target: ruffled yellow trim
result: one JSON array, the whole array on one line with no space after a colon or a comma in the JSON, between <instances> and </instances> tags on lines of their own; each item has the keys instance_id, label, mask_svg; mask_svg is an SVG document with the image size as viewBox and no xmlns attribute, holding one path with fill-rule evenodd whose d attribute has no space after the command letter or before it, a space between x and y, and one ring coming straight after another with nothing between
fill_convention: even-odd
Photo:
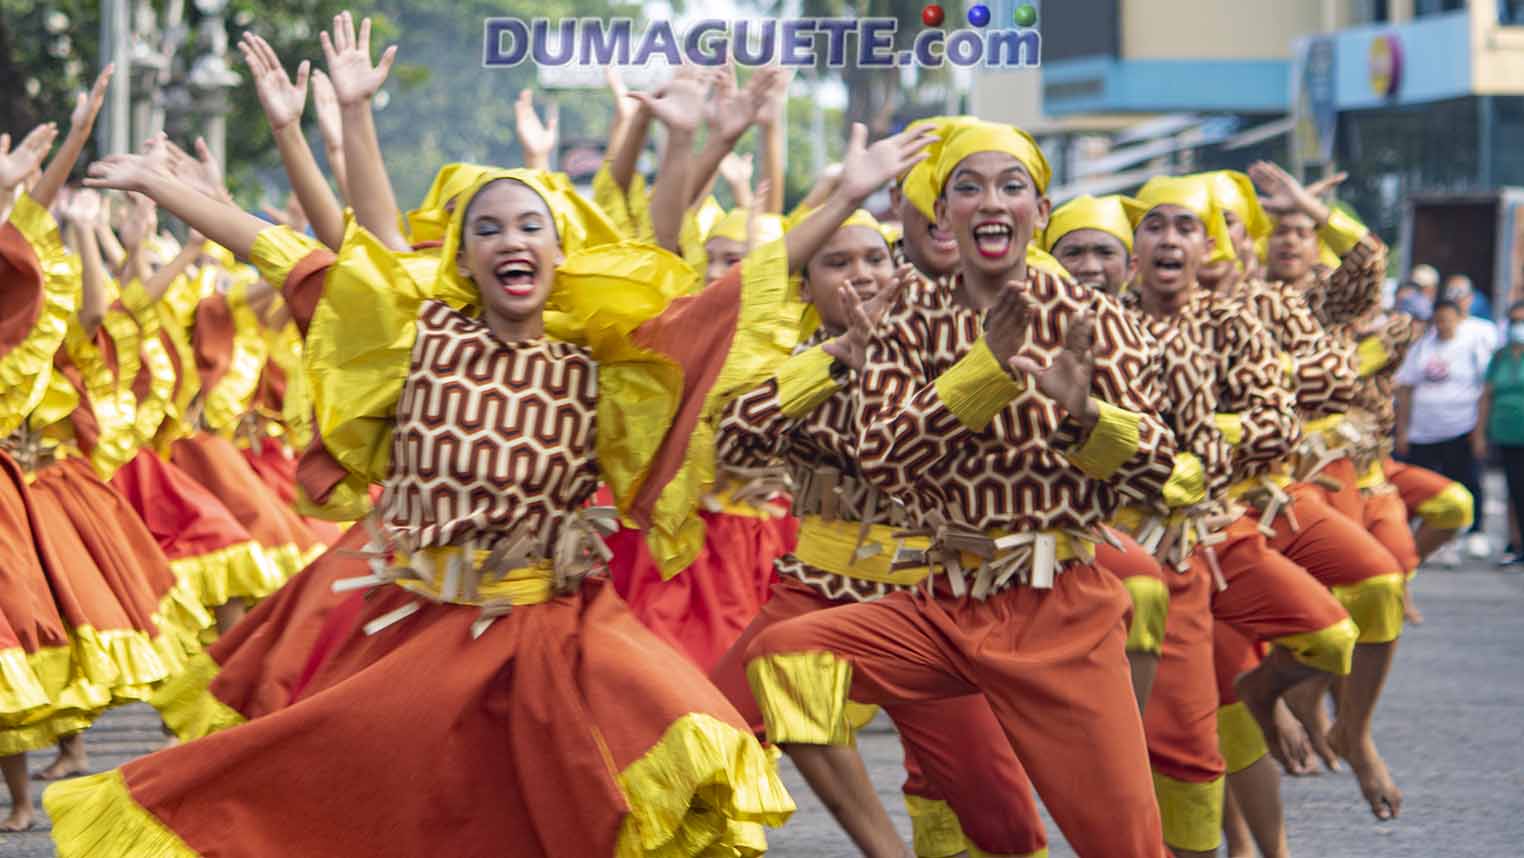
<instances>
[{"instance_id":1,"label":"ruffled yellow trim","mask_svg":"<svg viewBox=\"0 0 1524 858\"><path fill-rule=\"evenodd\" d=\"M50 699L28 661L27 654L20 646L0 650L0 719L49 705Z\"/></svg>"},{"instance_id":2,"label":"ruffled yellow trim","mask_svg":"<svg viewBox=\"0 0 1524 858\"><path fill-rule=\"evenodd\" d=\"M971 858L1048 858L1049 853L1046 846L1032 853L1000 855L983 851L967 839L957 815L945 801L929 799L905 794L904 801L912 822L913 844L917 858L946 858L965 854Z\"/></svg>"},{"instance_id":3,"label":"ruffled yellow trim","mask_svg":"<svg viewBox=\"0 0 1524 858\"><path fill-rule=\"evenodd\" d=\"M1369 232L1367 228L1352 217L1337 209L1331 209L1327 223L1318 229L1319 237L1338 257L1342 257L1350 252Z\"/></svg>"},{"instance_id":4,"label":"ruffled yellow trim","mask_svg":"<svg viewBox=\"0 0 1524 858\"><path fill-rule=\"evenodd\" d=\"M1244 770L1268 754L1268 748L1260 728L1245 704L1237 702L1218 708L1217 714L1219 743L1220 751L1225 760L1227 773L1233 774Z\"/></svg>"},{"instance_id":5,"label":"ruffled yellow trim","mask_svg":"<svg viewBox=\"0 0 1524 858\"><path fill-rule=\"evenodd\" d=\"M777 376L778 397L783 414L791 418L797 418L810 413L842 387L830 371L836 359L819 346L815 346L791 358L778 369Z\"/></svg>"},{"instance_id":6,"label":"ruffled yellow trim","mask_svg":"<svg viewBox=\"0 0 1524 858\"><path fill-rule=\"evenodd\" d=\"M72 362L79 371L91 411L98 425L99 436L87 459L102 480L107 480L122 466L136 455L138 449L134 435L135 403L130 383L123 387L111 369L99 347L77 326L71 325L64 344ZM123 314L108 311L106 326L109 334L114 327L122 337L113 336L118 352L122 353L124 345L136 350L136 337L127 335L122 325ZM50 429L49 436L67 440L72 435L72 425L67 425L67 411ZM57 412L49 407L38 409L32 421L57 417ZM58 397L58 411L62 410L67 398L61 391ZM77 407L79 398L75 395L73 400Z\"/></svg>"},{"instance_id":7,"label":"ruffled yellow trim","mask_svg":"<svg viewBox=\"0 0 1524 858\"><path fill-rule=\"evenodd\" d=\"M1168 589L1162 580L1148 575L1134 575L1122 579L1122 583L1127 590L1133 606L1133 611L1126 644L1126 651L1157 655L1161 653L1169 605Z\"/></svg>"},{"instance_id":8,"label":"ruffled yellow trim","mask_svg":"<svg viewBox=\"0 0 1524 858\"><path fill-rule=\"evenodd\" d=\"M36 254L43 277L43 298L38 317L21 343L0 357L0 437L10 435L39 403L47 391L53 358L66 336L69 321L77 306L82 281L77 258L65 249L55 223L48 212L23 193L10 214L9 223L18 229Z\"/></svg>"},{"instance_id":9,"label":"ruffled yellow trim","mask_svg":"<svg viewBox=\"0 0 1524 858\"><path fill-rule=\"evenodd\" d=\"M200 637L202 632L215 626L215 618L200 602L185 581L179 579L160 601L154 620L161 633L154 641L170 668L171 674L178 673L188 665L189 661L202 652Z\"/></svg>"},{"instance_id":10,"label":"ruffled yellow trim","mask_svg":"<svg viewBox=\"0 0 1524 858\"><path fill-rule=\"evenodd\" d=\"M1298 661L1328 673L1340 676L1348 675L1352 666L1353 649L1360 633L1354 621L1346 617L1330 627L1312 632L1284 636L1275 639L1271 642L1290 651Z\"/></svg>"},{"instance_id":11,"label":"ruffled yellow trim","mask_svg":"<svg viewBox=\"0 0 1524 858\"><path fill-rule=\"evenodd\" d=\"M1462 530L1470 527L1474 521L1474 499L1470 492L1460 483L1452 481L1439 493L1418 505L1415 512L1428 526L1443 530Z\"/></svg>"},{"instance_id":12,"label":"ruffled yellow trim","mask_svg":"<svg viewBox=\"0 0 1524 858\"><path fill-rule=\"evenodd\" d=\"M701 276L707 272L708 262L706 243L712 228L726 215L725 211L711 194L697 205L691 207L684 213L679 232L679 248L684 258ZM744 244L747 237L743 235L739 240Z\"/></svg>"},{"instance_id":13,"label":"ruffled yellow trim","mask_svg":"<svg viewBox=\"0 0 1524 858\"><path fill-rule=\"evenodd\" d=\"M158 710L164 722L179 739L189 741L245 723L247 719L240 713L225 704L211 693L210 686L220 671L220 665L208 654L203 652L191 660L184 670L172 677L161 686L149 702Z\"/></svg>"},{"instance_id":14,"label":"ruffled yellow trim","mask_svg":"<svg viewBox=\"0 0 1524 858\"><path fill-rule=\"evenodd\" d=\"M1098 480L1107 479L1139 450L1141 416L1096 399L1101 416L1079 449L1066 453L1068 458L1088 476Z\"/></svg>"},{"instance_id":15,"label":"ruffled yellow trim","mask_svg":"<svg viewBox=\"0 0 1524 858\"><path fill-rule=\"evenodd\" d=\"M284 545L273 547L265 547L264 552L280 578L282 584L307 566L309 561L305 553L295 543L288 543ZM325 547L317 551L320 556Z\"/></svg>"},{"instance_id":16,"label":"ruffled yellow trim","mask_svg":"<svg viewBox=\"0 0 1524 858\"><path fill-rule=\"evenodd\" d=\"M43 749L56 744L61 738L81 732L89 727L94 721L94 714L70 712L57 714L37 723L14 728L0 728L0 757Z\"/></svg>"},{"instance_id":17,"label":"ruffled yellow trim","mask_svg":"<svg viewBox=\"0 0 1524 858\"><path fill-rule=\"evenodd\" d=\"M201 387L194 350L187 328L180 324L175 311L161 300L158 306L160 330L167 335L179 360L179 371L172 401L167 409L154 440L155 448L165 452L175 441L193 434L197 428L187 420Z\"/></svg>"},{"instance_id":18,"label":"ruffled yellow trim","mask_svg":"<svg viewBox=\"0 0 1524 858\"><path fill-rule=\"evenodd\" d=\"M206 392L203 418L210 429L220 433L231 432L250 408L267 355L267 344L263 334L262 326L253 310L246 303L246 283L240 282L225 296L234 321L233 354L227 371L212 389Z\"/></svg>"},{"instance_id":19,"label":"ruffled yellow trim","mask_svg":"<svg viewBox=\"0 0 1524 858\"><path fill-rule=\"evenodd\" d=\"M177 414L175 396L177 379L174 364L160 334L163 326L158 310L150 300L142 283L134 278L123 291L122 300L137 324L140 336L142 364L148 366L149 386L146 396L138 401L134 429L140 446L151 445L165 419Z\"/></svg>"},{"instance_id":20,"label":"ruffled yellow trim","mask_svg":"<svg viewBox=\"0 0 1524 858\"><path fill-rule=\"evenodd\" d=\"M620 189L613 179L606 161L595 174L592 181L593 201L604 210L620 234L626 239L647 242L654 241L654 231L649 214L649 196L644 177L637 172L632 175L627 192Z\"/></svg>"},{"instance_id":21,"label":"ruffled yellow trim","mask_svg":"<svg viewBox=\"0 0 1524 858\"><path fill-rule=\"evenodd\" d=\"M43 806L53 823L53 839L59 858L117 858L130 855L134 858L201 858L198 854L134 800L119 770L112 770L98 774L54 783L43 792Z\"/></svg>"},{"instance_id":22,"label":"ruffled yellow trim","mask_svg":"<svg viewBox=\"0 0 1524 858\"><path fill-rule=\"evenodd\" d=\"M77 658L92 682L109 687L115 697L133 700L147 699L141 689L166 679L171 672L153 641L146 632L126 629L97 630L88 626L78 626L73 629Z\"/></svg>"},{"instance_id":23,"label":"ruffled yellow trim","mask_svg":"<svg viewBox=\"0 0 1524 858\"><path fill-rule=\"evenodd\" d=\"M14 702L20 705L34 703L40 693L43 703L13 712L0 712L0 755L19 753L48 746L60 737L85 729L99 713L112 704L114 695L107 687L90 682L76 667L77 643L68 646L48 647L32 653L22 653L19 666L10 654L20 650L7 650L4 683L20 683L10 688L19 692ZM31 684L26 678L30 674Z\"/></svg>"},{"instance_id":24,"label":"ruffled yellow trim","mask_svg":"<svg viewBox=\"0 0 1524 858\"><path fill-rule=\"evenodd\" d=\"M286 580L257 542L249 541L232 545L201 555L171 560L170 566L177 579L200 605L214 607L222 605L234 598L261 598L275 592Z\"/></svg>"},{"instance_id":25,"label":"ruffled yellow trim","mask_svg":"<svg viewBox=\"0 0 1524 858\"><path fill-rule=\"evenodd\" d=\"M302 342L300 334L294 323L289 323L284 329L268 334L269 357L284 373L286 384L282 404L281 422L288 435L289 444L296 449L304 449L310 444L313 437L311 394L302 364Z\"/></svg>"},{"instance_id":26,"label":"ruffled yellow trim","mask_svg":"<svg viewBox=\"0 0 1524 858\"><path fill-rule=\"evenodd\" d=\"M982 336L967 354L939 376L934 383L939 398L964 426L974 431L982 431L990 421L1025 389L1024 383L1013 377L995 357Z\"/></svg>"},{"instance_id":27,"label":"ruffled yellow trim","mask_svg":"<svg viewBox=\"0 0 1524 858\"><path fill-rule=\"evenodd\" d=\"M619 784L631 808L621 827L615 854L621 858L687 858L691 856L724 854L761 855L767 848L761 826L777 827L786 822L796 808L776 772L777 751L766 752L752 735L706 714L694 713L677 719L653 748L618 775Z\"/></svg>"},{"instance_id":28,"label":"ruffled yellow trim","mask_svg":"<svg viewBox=\"0 0 1524 858\"><path fill-rule=\"evenodd\" d=\"M1197 456L1189 452L1177 452L1174 457L1172 472L1163 489L1163 496L1166 504L1172 509L1187 507L1205 496L1206 481L1204 466Z\"/></svg>"},{"instance_id":29,"label":"ruffled yellow trim","mask_svg":"<svg viewBox=\"0 0 1524 858\"><path fill-rule=\"evenodd\" d=\"M1221 844L1224 791L1224 780L1220 777L1205 783L1194 783L1177 780L1154 771L1153 783L1162 818L1165 844L1175 849L1204 852L1215 852Z\"/></svg>"},{"instance_id":30,"label":"ruffled yellow trim","mask_svg":"<svg viewBox=\"0 0 1524 858\"><path fill-rule=\"evenodd\" d=\"M820 652L777 653L754 659L747 666L748 682L763 714L769 741L776 744L792 743L824 745L846 745L852 742L852 729L845 712L852 675L852 664L832 653Z\"/></svg>"},{"instance_id":31,"label":"ruffled yellow trim","mask_svg":"<svg viewBox=\"0 0 1524 858\"><path fill-rule=\"evenodd\" d=\"M1330 589L1344 607L1359 630L1357 644L1387 643L1397 639L1403 630L1404 590L1405 573L1400 572L1375 576L1355 584L1335 586Z\"/></svg>"}]
</instances>

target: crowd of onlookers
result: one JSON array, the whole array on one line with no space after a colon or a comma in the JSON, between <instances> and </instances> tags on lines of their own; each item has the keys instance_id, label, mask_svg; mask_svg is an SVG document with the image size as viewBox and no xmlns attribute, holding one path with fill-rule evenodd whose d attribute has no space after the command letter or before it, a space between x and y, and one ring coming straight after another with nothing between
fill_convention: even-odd
<instances>
[{"instance_id":1,"label":"crowd of onlookers","mask_svg":"<svg viewBox=\"0 0 1524 858\"><path fill-rule=\"evenodd\" d=\"M1524 510L1524 301L1514 303L1498 322L1486 297L1478 293L1466 275L1452 275L1441 282L1439 273L1430 265L1417 265L1394 295L1395 309L1408 314L1425 328L1398 371L1396 458L1438 472L1465 485L1473 494L1478 512L1473 528L1465 540L1465 549L1477 559L1492 557L1492 544L1483 530L1484 514L1483 470L1495 452L1506 477L1509 505L1507 545L1498 560L1500 566L1524 566L1524 542L1520 536L1519 513ZM1458 562L1461 543L1453 543L1436 556L1436 563L1453 566Z\"/></svg>"}]
</instances>

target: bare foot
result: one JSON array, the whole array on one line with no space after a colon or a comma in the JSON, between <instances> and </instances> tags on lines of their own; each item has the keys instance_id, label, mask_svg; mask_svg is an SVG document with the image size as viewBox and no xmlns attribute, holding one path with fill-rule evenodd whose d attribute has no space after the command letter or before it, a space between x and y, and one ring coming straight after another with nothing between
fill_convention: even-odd
<instances>
[{"instance_id":1,"label":"bare foot","mask_svg":"<svg viewBox=\"0 0 1524 858\"><path fill-rule=\"evenodd\" d=\"M1298 722L1282 701L1275 706L1274 714L1282 752L1288 762L1286 773L1295 777L1310 776L1319 774L1314 758L1313 744L1302 724Z\"/></svg>"},{"instance_id":2,"label":"bare foot","mask_svg":"<svg viewBox=\"0 0 1524 858\"><path fill-rule=\"evenodd\" d=\"M1407 623L1415 626L1423 624L1424 618L1422 613L1418 608L1412 595L1410 586L1405 584L1404 593L1404 618Z\"/></svg>"},{"instance_id":3,"label":"bare foot","mask_svg":"<svg viewBox=\"0 0 1524 858\"><path fill-rule=\"evenodd\" d=\"M1387 767L1371 739L1350 741L1343 734L1341 727L1337 724L1327 733L1328 744L1337 754L1348 762L1357 776L1362 794L1368 802L1374 815L1380 820L1391 820L1397 818L1401 810L1402 794L1393 780Z\"/></svg>"},{"instance_id":4,"label":"bare foot","mask_svg":"<svg viewBox=\"0 0 1524 858\"><path fill-rule=\"evenodd\" d=\"M1329 716L1324 700L1330 684L1328 678L1318 677L1300 683L1288 690L1283 697L1287 709L1305 729L1312 747L1330 772L1343 771L1338 756L1328 744L1326 737L1331 727Z\"/></svg>"},{"instance_id":5,"label":"bare foot","mask_svg":"<svg viewBox=\"0 0 1524 858\"><path fill-rule=\"evenodd\" d=\"M55 781L88 773L88 760L82 755L77 756L61 751L58 757L47 767L33 774L33 780L42 781Z\"/></svg>"},{"instance_id":6,"label":"bare foot","mask_svg":"<svg viewBox=\"0 0 1524 858\"><path fill-rule=\"evenodd\" d=\"M1235 682L1236 693L1259 725L1270 754L1288 772L1292 767L1291 758L1275 717L1277 694L1272 684L1274 679L1262 663L1260 667L1239 676Z\"/></svg>"},{"instance_id":7,"label":"bare foot","mask_svg":"<svg viewBox=\"0 0 1524 858\"><path fill-rule=\"evenodd\" d=\"M0 822L0 832L19 832L26 831L33 827L35 820L35 812L31 806L15 807L9 816Z\"/></svg>"}]
</instances>

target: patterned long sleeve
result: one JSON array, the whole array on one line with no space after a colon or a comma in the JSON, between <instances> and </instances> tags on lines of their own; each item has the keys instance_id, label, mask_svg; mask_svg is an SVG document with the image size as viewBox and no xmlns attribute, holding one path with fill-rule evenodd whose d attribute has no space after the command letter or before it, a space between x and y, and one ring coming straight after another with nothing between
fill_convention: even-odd
<instances>
[{"instance_id":1,"label":"patterned long sleeve","mask_svg":"<svg viewBox=\"0 0 1524 858\"><path fill-rule=\"evenodd\" d=\"M1387 264L1388 248L1376 235L1336 209L1320 232L1320 237L1341 259L1340 267L1320 274L1318 281L1308 294L1309 300L1317 310L1318 319L1330 327L1348 324L1364 317L1379 306Z\"/></svg>"},{"instance_id":2,"label":"patterned long sleeve","mask_svg":"<svg viewBox=\"0 0 1524 858\"><path fill-rule=\"evenodd\" d=\"M1300 439L1301 429L1295 412L1296 398L1287 382L1277 343L1258 321L1240 312L1224 312L1220 318L1226 347L1222 350L1224 390L1221 407L1237 416L1241 434L1234 451L1235 478L1244 479L1264 473L1269 466L1291 454Z\"/></svg>"},{"instance_id":3,"label":"patterned long sleeve","mask_svg":"<svg viewBox=\"0 0 1524 858\"><path fill-rule=\"evenodd\" d=\"M1260 321L1276 340L1282 352L1289 354L1292 379L1299 411L1309 414L1342 413L1358 400L1360 389L1359 365L1354 345L1342 337L1332 336L1318 320L1294 284L1278 283L1257 283L1250 286L1247 297Z\"/></svg>"},{"instance_id":4,"label":"patterned long sleeve","mask_svg":"<svg viewBox=\"0 0 1524 858\"><path fill-rule=\"evenodd\" d=\"M1075 419L1060 414L1057 404L1009 376L984 343L982 314L952 304L949 290L926 291L918 302L906 302L871 345L858 389L859 463L865 476L885 491L922 509L937 509L971 527L1014 530L1085 528L1109 517L1123 494L1145 502L1160 495L1172 471L1176 439L1157 417L1160 385L1158 363L1150 358L1148 339L1113 299L1034 269L1027 282L1035 305L1026 353L1050 361L1062 350L1070 321L1089 308L1096 310L1096 362L1092 392L1101 403L1102 419L1086 438Z\"/></svg>"},{"instance_id":5,"label":"patterned long sleeve","mask_svg":"<svg viewBox=\"0 0 1524 858\"><path fill-rule=\"evenodd\" d=\"M743 468L765 467L778 461L784 455L801 423L826 401L835 397L848 398L840 383L829 371L834 359L817 344L804 349L780 366L774 377L755 389L736 398L723 411L716 433L716 457L721 464Z\"/></svg>"}]
</instances>

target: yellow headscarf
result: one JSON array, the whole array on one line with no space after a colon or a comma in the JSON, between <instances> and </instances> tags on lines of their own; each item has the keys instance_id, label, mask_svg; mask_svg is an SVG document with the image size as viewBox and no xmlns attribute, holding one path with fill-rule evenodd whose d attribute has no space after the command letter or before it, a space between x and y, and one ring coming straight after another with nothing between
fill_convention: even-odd
<instances>
[{"instance_id":1,"label":"yellow headscarf","mask_svg":"<svg viewBox=\"0 0 1524 858\"><path fill-rule=\"evenodd\" d=\"M912 167L900 180L900 186L903 194L927 220L935 220L934 203L942 188L933 178L935 164L943 144L957 128L979 123L976 118L964 116L939 116L914 121L907 126L907 130L928 126L934 128L938 136L925 150L927 157Z\"/></svg>"},{"instance_id":2,"label":"yellow headscarf","mask_svg":"<svg viewBox=\"0 0 1524 858\"><path fill-rule=\"evenodd\" d=\"M943 140L936 155L931 177L936 195L940 196L947 181L959 163L970 156L983 152L999 152L1008 154L1016 158L1032 177L1040 194L1045 194L1052 175L1046 158L1031 136L1014 126L983 122L956 125Z\"/></svg>"},{"instance_id":3,"label":"yellow headscarf","mask_svg":"<svg viewBox=\"0 0 1524 858\"><path fill-rule=\"evenodd\" d=\"M1134 230L1150 210L1162 205L1175 205L1187 209L1201 220L1214 245L1208 262L1231 260L1237 261L1230 235L1209 181L1204 175L1177 177L1159 176L1149 180L1138 193L1136 200L1141 204L1134 214L1132 224Z\"/></svg>"},{"instance_id":4,"label":"yellow headscarf","mask_svg":"<svg viewBox=\"0 0 1524 858\"><path fill-rule=\"evenodd\" d=\"M724 238L747 244L749 238L748 229L749 213L747 209L737 208L725 214L712 225L705 234L704 242L717 238ZM756 220L757 235L755 245L760 246L775 240L785 233L785 219L774 213L758 213Z\"/></svg>"},{"instance_id":5,"label":"yellow headscarf","mask_svg":"<svg viewBox=\"0 0 1524 858\"><path fill-rule=\"evenodd\" d=\"M450 200L470 188L484 175L495 168L469 163L450 163L439 170L421 205L406 215L408 234L414 245L432 241L442 241L451 216L444 208Z\"/></svg>"},{"instance_id":6,"label":"yellow headscarf","mask_svg":"<svg viewBox=\"0 0 1524 858\"><path fill-rule=\"evenodd\" d=\"M1211 184L1212 192L1220 209L1225 212L1232 212L1244 223L1249 235L1257 240L1268 235L1273 225L1260 203L1252 181L1246 174L1236 171L1222 170L1203 174Z\"/></svg>"},{"instance_id":7,"label":"yellow headscarf","mask_svg":"<svg viewBox=\"0 0 1524 858\"><path fill-rule=\"evenodd\" d=\"M620 242L620 235L601 209L578 194L563 175L522 168L489 170L482 173L461 194L445 230L433 297L455 306L480 306L480 294L475 284L460 274L454 260L460 248L465 216L471 201L490 183L501 180L513 180L527 186L542 198L550 211L563 254L567 256L587 248ZM556 299L553 291L551 303Z\"/></svg>"},{"instance_id":8,"label":"yellow headscarf","mask_svg":"<svg viewBox=\"0 0 1524 858\"><path fill-rule=\"evenodd\" d=\"M1130 254L1132 249L1134 212L1141 205L1135 200L1119 195L1099 197L1084 195L1070 201L1053 211L1042 237L1042 245L1045 250L1051 252L1061 238L1071 232L1083 229L1096 229L1120 239ZM1136 216L1141 217L1142 212L1137 212Z\"/></svg>"},{"instance_id":9,"label":"yellow headscarf","mask_svg":"<svg viewBox=\"0 0 1524 858\"><path fill-rule=\"evenodd\" d=\"M1028 243L1025 256L1027 265L1060 277L1069 277L1068 272L1057 259L1041 248L1035 243Z\"/></svg>"}]
</instances>

